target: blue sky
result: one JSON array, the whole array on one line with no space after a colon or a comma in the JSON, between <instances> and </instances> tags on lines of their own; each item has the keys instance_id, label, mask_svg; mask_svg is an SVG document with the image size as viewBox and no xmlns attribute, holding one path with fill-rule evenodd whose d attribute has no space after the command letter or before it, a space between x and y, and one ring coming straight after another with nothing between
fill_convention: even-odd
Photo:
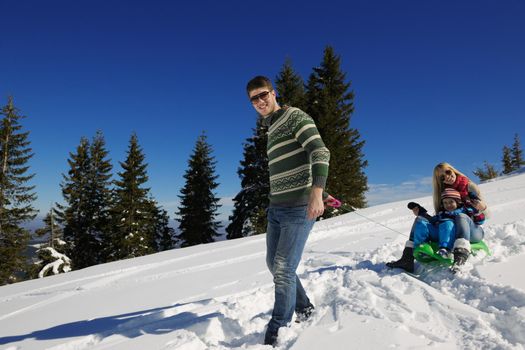
<instances>
[{"instance_id":1,"label":"blue sky","mask_svg":"<svg viewBox=\"0 0 525 350\"><path fill-rule=\"evenodd\" d=\"M350 126L358 129L366 142L364 153L370 165L365 169L371 189L368 197L371 204L431 194L429 178L436 162L447 161L476 180L472 172L486 160L500 167L501 147L512 144L515 132L525 141L525 2L516 0L500 1L261 1L16 1L0 0L0 100L3 106L10 94L27 119L22 123L29 134L35 155L30 162L39 199L35 206L43 210L62 199L60 191L61 174L67 172L67 159L83 135L91 139L98 129L104 133L115 171L121 171L117 161L123 161L131 133L136 131L146 156L152 193L173 216L187 163L197 137L205 130L217 161L218 195L225 198L224 215L230 214L229 200L241 189L236 171L242 158L242 144L252 133L256 116L245 95L244 86L249 79L260 74L275 78L287 57L291 59L295 69L306 80L313 67L320 64L325 46L331 45L341 57L344 70L355 94L355 109Z\"/></svg>"}]
</instances>

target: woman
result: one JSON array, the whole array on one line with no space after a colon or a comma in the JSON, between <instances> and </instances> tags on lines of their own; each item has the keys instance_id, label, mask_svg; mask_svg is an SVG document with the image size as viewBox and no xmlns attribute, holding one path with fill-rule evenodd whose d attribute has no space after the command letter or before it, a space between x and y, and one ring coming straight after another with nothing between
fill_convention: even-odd
<instances>
[{"instance_id":1,"label":"woman","mask_svg":"<svg viewBox=\"0 0 525 350\"><path fill-rule=\"evenodd\" d=\"M442 200L441 195L446 188L452 188L459 192L461 196L461 200L477 210L477 213L471 217L463 213L456 216L454 223L456 230L456 235L453 247L454 261L454 265L461 265L465 263L470 253L470 243L482 241L484 234L483 229L480 225L484 222L487 206L482 199L478 186L451 165L447 163L440 163L434 168L433 175L433 201L436 214L441 210ZM414 269L414 259L413 255L415 230L421 227L427 226L430 218L425 209L418 204L412 202L407 205L414 213L417 216L411 230L409 240L406 242L401 259L386 263L387 266L393 268L401 268L412 273Z\"/></svg>"}]
</instances>

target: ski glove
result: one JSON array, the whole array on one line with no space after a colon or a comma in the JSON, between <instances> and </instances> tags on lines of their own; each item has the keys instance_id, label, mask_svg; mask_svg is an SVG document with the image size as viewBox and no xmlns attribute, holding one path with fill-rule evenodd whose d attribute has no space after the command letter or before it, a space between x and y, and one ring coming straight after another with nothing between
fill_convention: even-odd
<instances>
[{"instance_id":1,"label":"ski glove","mask_svg":"<svg viewBox=\"0 0 525 350\"><path fill-rule=\"evenodd\" d=\"M409 210L410 209L411 210L417 207L418 209L419 207L419 215L423 215L422 216L427 213L427 210L419 204L414 202L409 202L407 206Z\"/></svg>"}]
</instances>

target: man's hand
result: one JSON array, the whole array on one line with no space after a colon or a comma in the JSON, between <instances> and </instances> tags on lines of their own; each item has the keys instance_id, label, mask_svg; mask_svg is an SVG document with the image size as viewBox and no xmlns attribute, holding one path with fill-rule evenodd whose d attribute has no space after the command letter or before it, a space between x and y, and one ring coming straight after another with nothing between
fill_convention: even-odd
<instances>
[{"instance_id":1,"label":"man's hand","mask_svg":"<svg viewBox=\"0 0 525 350\"><path fill-rule=\"evenodd\" d=\"M342 204L339 200L328 194L327 198L323 200L325 207L328 206L334 208L340 208Z\"/></svg>"},{"instance_id":2,"label":"man's hand","mask_svg":"<svg viewBox=\"0 0 525 350\"><path fill-rule=\"evenodd\" d=\"M320 216L324 213L324 204L322 198L323 188L313 186L311 191L307 211L308 219L311 220L315 219Z\"/></svg>"}]
</instances>

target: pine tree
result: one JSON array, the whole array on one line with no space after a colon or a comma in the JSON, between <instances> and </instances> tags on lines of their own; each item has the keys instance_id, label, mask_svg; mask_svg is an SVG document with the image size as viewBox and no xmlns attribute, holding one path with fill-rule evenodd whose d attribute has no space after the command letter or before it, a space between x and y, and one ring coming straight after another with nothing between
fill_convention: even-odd
<instances>
[{"instance_id":1,"label":"pine tree","mask_svg":"<svg viewBox=\"0 0 525 350\"><path fill-rule=\"evenodd\" d=\"M268 160L266 151L267 143L267 129L263 124L263 118L259 117L252 137L247 139L244 145L244 160L240 162L241 166L237 172L241 181L241 191L234 197L234 209L233 214L229 218L231 222L226 229L228 239L238 238L266 232L266 208L268 207L269 185Z\"/></svg>"},{"instance_id":2,"label":"pine tree","mask_svg":"<svg viewBox=\"0 0 525 350\"><path fill-rule=\"evenodd\" d=\"M51 247L59 246L63 245L60 243L63 242L63 231L57 220L55 211L52 207L46 215L43 220L45 226L36 230L35 231L35 236L40 237L47 236L48 238L46 244Z\"/></svg>"},{"instance_id":3,"label":"pine tree","mask_svg":"<svg viewBox=\"0 0 525 350\"><path fill-rule=\"evenodd\" d=\"M60 252L55 248L48 246L44 246L38 250L38 255L40 260L35 268L39 267L40 269L35 277L42 278L51 274L51 273L56 274L69 272L71 269L71 259L66 255Z\"/></svg>"},{"instance_id":4,"label":"pine tree","mask_svg":"<svg viewBox=\"0 0 525 350\"><path fill-rule=\"evenodd\" d=\"M481 180L479 181L484 181L492 179L497 177L498 173L494 166L490 164L486 161L484 161L484 168L477 168L473 173Z\"/></svg>"},{"instance_id":5,"label":"pine tree","mask_svg":"<svg viewBox=\"0 0 525 350\"><path fill-rule=\"evenodd\" d=\"M525 163L523 156L523 151L521 148L520 142L518 134L515 134L514 141L512 148L511 155L512 153L512 159L511 161L513 170L517 170L521 168Z\"/></svg>"},{"instance_id":6,"label":"pine tree","mask_svg":"<svg viewBox=\"0 0 525 350\"><path fill-rule=\"evenodd\" d=\"M174 248L175 233L174 229L169 226L169 217L167 211L158 206L154 200L150 201L154 228L153 229L155 233L155 250L160 252Z\"/></svg>"},{"instance_id":7,"label":"pine tree","mask_svg":"<svg viewBox=\"0 0 525 350\"><path fill-rule=\"evenodd\" d=\"M102 263L107 261L107 251L106 247L110 245L111 236L109 238L110 226L110 210L112 195L111 187L112 167L110 160L107 159L108 153L105 146L105 140L101 131L98 131L92 141L90 148L90 157L89 180L87 186L91 221L89 235L95 237L102 247L98 253L97 263Z\"/></svg>"},{"instance_id":8,"label":"pine tree","mask_svg":"<svg viewBox=\"0 0 525 350\"><path fill-rule=\"evenodd\" d=\"M504 146L503 149L502 163L503 167L502 173L503 175L511 173L514 169L513 164L512 154L512 150L507 146Z\"/></svg>"},{"instance_id":9,"label":"pine tree","mask_svg":"<svg viewBox=\"0 0 525 350\"><path fill-rule=\"evenodd\" d=\"M67 255L71 257L73 261L74 268L79 269L97 264L99 259L100 245L98 238L91 235L92 211L90 207L89 186L91 166L91 161L89 152L90 146L88 138L82 137L75 153L70 153L70 158L68 162L70 168L67 175L63 175L63 181L61 184L62 194L66 204L56 204L57 208L56 212L58 221L63 225L63 231L64 239L67 244Z\"/></svg>"},{"instance_id":10,"label":"pine tree","mask_svg":"<svg viewBox=\"0 0 525 350\"><path fill-rule=\"evenodd\" d=\"M290 59L287 59L284 64L282 69L275 81L278 99L277 99L280 105L286 105L295 107L305 110L305 93L303 80L293 69L292 64Z\"/></svg>"},{"instance_id":11,"label":"pine tree","mask_svg":"<svg viewBox=\"0 0 525 350\"><path fill-rule=\"evenodd\" d=\"M35 231L36 236L40 237L47 236L48 238L47 242L41 245L37 251L38 256L38 260L33 264L31 274L32 278L43 277L50 274L51 272L56 273L68 272L71 268L71 260L66 254L66 243L63 239L63 233L61 228L56 219L56 215L53 208L46 214L44 221L44 227L40 228Z\"/></svg>"},{"instance_id":12,"label":"pine tree","mask_svg":"<svg viewBox=\"0 0 525 350\"><path fill-rule=\"evenodd\" d=\"M75 269L83 268L105 262L105 246L108 239L107 234L109 227L109 210L111 198L110 180L112 167L110 161L106 158L108 154L105 148L105 141L103 135L100 131L93 138L91 144L85 137L81 138L76 154L71 154L68 162L70 169L67 175L63 175L62 192L66 205L57 204L58 221L64 226L64 238L67 244L66 254L71 257Z\"/></svg>"},{"instance_id":13,"label":"pine tree","mask_svg":"<svg viewBox=\"0 0 525 350\"><path fill-rule=\"evenodd\" d=\"M354 110L353 101L354 95L350 88L350 83L345 82L345 75L340 68L340 57L336 55L331 47L327 47L324 52L324 57L320 67L314 68L308 80L306 93L307 107L306 111L315 121L326 146L330 151L330 168L326 187L326 191L353 207L360 208L366 206L365 193L368 188L366 176L363 169L369 164L364 158L362 149L364 144L358 131L350 127L351 116ZM323 216L327 217L331 215L329 211Z\"/></svg>"},{"instance_id":14,"label":"pine tree","mask_svg":"<svg viewBox=\"0 0 525 350\"><path fill-rule=\"evenodd\" d=\"M216 181L218 177L215 173L215 163L214 159L211 155L212 149L208 143L204 132L198 139L192 154L188 162L188 168L184 176L186 182L179 196L181 203L177 213L180 232L180 236L184 241L183 246L189 246L199 244L212 242L218 234L217 230L220 228L220 223L215 220L219 206L219 200L213 191L219 186Z\"/></svg>"},{"instance_id":15,"label":"pine tree","mask_svg":"<svg viewBox=\"0 0 525 350\"><path fill-rule=\"evenodd\" d=\"M131 137L125 162L119 162L123 170L117 174L121 178L115 182L113 205L111 212L113 230L111 239L109 259L116 260L141 256L155 252L155 233L153 229L152 211L149 196L150 189L142 186L148 181L147 166L143 152L139 145L137 137L134 133Z\"/></svg>"},{"instance_id":16,"label":"pine tree","mask_svg":"<svg viewBox=\"0 0 525 350\"><path fill-rule=\"evenodd\" d=\"M33 219L37 213L32 204L36 199L36 195L33 191L35 186L29 186L28 182L33 178L34 174L28 174L29 169L28 162L33 155L28 138L29 132L21 132L20 120L26 117L19 114L18 110L14 105L12 97L9 96L7 104L1 110L2 117L0 127L0 267L0 285L16 282L22 279L28 268L24 254L30 237L29 232L21 225Z\"/></svg>"}]
</instances>

